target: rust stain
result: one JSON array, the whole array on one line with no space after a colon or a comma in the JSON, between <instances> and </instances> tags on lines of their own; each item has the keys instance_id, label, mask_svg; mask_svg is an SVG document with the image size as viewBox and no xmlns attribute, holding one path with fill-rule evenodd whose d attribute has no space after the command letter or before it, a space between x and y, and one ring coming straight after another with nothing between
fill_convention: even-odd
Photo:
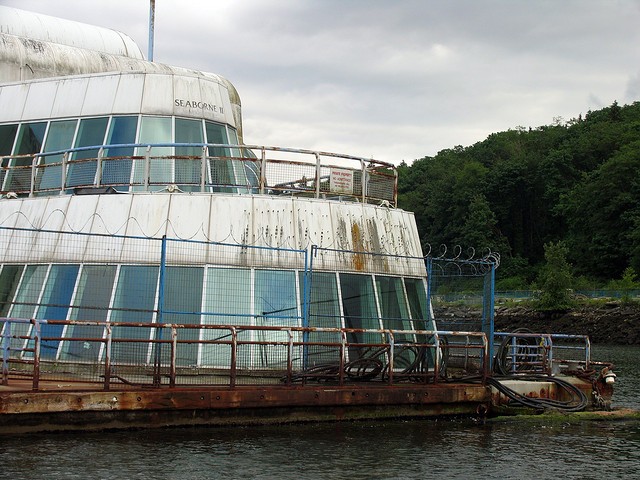
<instances>
[{"instance_id":1,"label":"rust stain","mask_svg":"<svg viewBox=\"0 0 640 480\"><path fill-rule=\"evenodd\" d=\"M351 233L354 253L353 258L353 266L356 271L364 271L365 260L363 252L364 252L364 244L360 227L358 223L354 222L351 227Z\"/></svg>"}]
</instances>

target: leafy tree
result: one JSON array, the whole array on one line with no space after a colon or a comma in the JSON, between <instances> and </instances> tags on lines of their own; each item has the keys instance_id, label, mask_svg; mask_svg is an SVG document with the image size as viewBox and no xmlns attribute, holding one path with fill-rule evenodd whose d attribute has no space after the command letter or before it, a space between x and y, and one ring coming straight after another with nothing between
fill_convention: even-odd
<instances>
[{"instance_id":1,"label":"leafy tree","mask_svg":"<svg viewBox=\"0 0 640 480\"><path fill-rule=\"evenodd\" d=\"M571 296L570 289L572 285L572 274L571 267L566 258L568 250L563 242L551 242L544 245L545 255L545 263L542 268L538 280L541 292L537 302L537 307L541 310L565 310L570 308L574 305L574 301Z\"/></svg>"}]
</instances>

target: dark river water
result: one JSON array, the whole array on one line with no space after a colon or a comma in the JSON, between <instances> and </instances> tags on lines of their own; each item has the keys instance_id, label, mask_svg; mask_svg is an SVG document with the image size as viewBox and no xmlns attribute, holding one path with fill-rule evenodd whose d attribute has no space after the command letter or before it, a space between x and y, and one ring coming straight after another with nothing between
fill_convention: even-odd
<instances>
[{"instance_id":1,"label":"dark river water","mask_svg":"<svg viewBox=\"0 0 640 480\"><path fill-rule=\"evenodd\" d=\"M0 438L0 478L23 479L198 479L208 478L259 479L417 479L442 478L585 479L640 478L640 423L632 421L566 423L546 421L530 424L516 421L505 423L481 423L471 420L411 420L401 421L338 423L238 428L194 428L117 432L25 435ZM618 377L614 406L640 409L640 347L613 347L593 346L593 359L614 361Z\"/></svg>"}]
</instances>

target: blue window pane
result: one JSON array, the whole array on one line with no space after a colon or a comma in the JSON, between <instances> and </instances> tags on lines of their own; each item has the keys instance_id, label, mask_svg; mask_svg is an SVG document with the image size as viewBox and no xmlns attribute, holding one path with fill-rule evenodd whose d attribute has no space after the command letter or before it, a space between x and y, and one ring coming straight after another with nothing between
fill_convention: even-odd
<instances>
[{"instance_id":1,"label":"blue window pane","mask_svg":"<svg viewBox=\"0 0 640 480\"><path fill-rule=\"evenodd\" d=\"M67 186L90 185L94 184L97 165L97 157L100 149L93 149L74 152L71 161L79 163L70 163L67 174ZM95 146L100 146L103 144L108 121L108 117L81 119L75 144L75 148Z\"/></svg>"},{"instance_id":2,"label":"blue window pane","mask_svg":"<svg viewBox=\"0 0 640 480\"><path fill-rule=\"evenodd\" d=\"M202 147L176 147L176 156L181 157L176 159L175 168L175 181L181 190L186 191L199 191L202 167ZM176 118L175 123L175 143L203 143L203 125L201 121Z\"/></svg>"},{"instance_id":3,"label":"blue window pane","mask_svg":"<svg viewBox=\"0 0 640 480\"><path fill-rule=\"evenodd\" d=\"M69 307L79 269L79 265L53 265L48 276L40 306L37 313L37 318L49 320L66 320ZM41 330L41 334L43 338L41 345L41 358L55 358L60 341L55 338L46 341L45 337L60 337L63 329L62 325L43 324Z\"/></svg>"},{"instance_id":4,"label":"blue window pane","mask_svg":"<svg viewBox=\"0 0 640 480\"><path fill-rule=\"evenodd\" d=\"M77 120L66 120L62 121L51 122L45 143L44 152L52 152L64 150L71 148L77 124ZM63 157L62 154L48 155L42 158L40 164L42 168L37 171L37 189L41 190L46 189L61 189L61 183L62 163Z\"/></svg>"},{"instance_id":5,"label":"blue window pane","mask_svg":"<svg viewBox=\"0 0 640 480\"><path fill-rule=\"evenodd\" d=\"M207 278L202 323L210 325L251 325L252 321L251 308L251 271L247 269L219 268L212 267L207 269ZM202 347L201 364L206 365L212 365L226 367L230 366L231 346L222 344L207 344ZM229 330L207 329L203 331L203 340L212 341L231 341L231 334ZM239 331L238 336L240 341L250 339L250 333ZM248 363L246 359L240 363Z\"/></svg>"},{"instance_id":6,"label":"blue window pane","mask_svg":"<svg viewBox=\"0 0 640 480\"><path fill-rule=\"evenodd\" d=\"M22 124L19 130L15 148L14 155L24 155L38 153L41 151L46 129L46 122L41 122L37 123ZM8 191L23 192L29 192L31 183L31 170L32 158L28 157L22 157L22 158L10 160L13 167L24 167L17 170L13 170L8 173L5 183L4 189Z\"/></svg>"},{"instance_id":7,"label":"blue window pane","mask_svg":"<svg viewBox=\"0 0 640 480\"><path fill-rule=\"evenodd\" d=\"M140 128L139 143L149 144L168 143L172 143L172 118L168 117L142 117ZM151 158L150 165L149 180L150 184L159 184L166 185L174 183L173 176L173 159L164 157L171 156L173 152L171 147L153 147L150 153ZM144 183L144 166L142 162L138 162L135 166L135 177L136 183ZM137 154L140 155L145 155L147 148L139 148Z\"/></svg>"},{"instance_id":8,"label":"blue window pane","mask_svg":"<svg viewBox=\"0 0 640 480\"><path fill-rule=\"evenodd\" d=\"M158 268L153 266L137 266L127 265L120 268L116 290L113 302L113 309L111 317L111 322L151 323L154 318L154 309L158 278ZM112 331L113 342L112 347L112 359L113 363L122 362L146 363L149 358L149 345L145 343L125 343L116 341L120 339L151 339L151 328L146 327L133 327L115 326Z\"/></svg>"},{"instance_id":9,"label":"blue window pane","mask_svg":"<svg viewBox=\"0 0 640 480\"><path fill-rule=\"evenodd\" d=\"M78 283L74 303L69 316L70 320L106 322L108 310L116 270L116 266L92 265L83 267ZM95 341L65 341L61 350L61 359L72 360L83 359L97 361L103 343ZM69 327L65 336L73 338L102 338L104 333L104 326L97 326L75 325Z\"/></svg>"},{"instance_id":10,"label":"blue window pane","mask_svg":"<svg viewBox=\"0 0 640 480\"><path fill-rule=\"evenodd\" d=\"M203 269L192 267L167 267L165 281L164 306L163 323L190 325L199 325L202 301ZM197 365L198 343L180 343L177 348L176 357L176 364L182 366ZM178 341L199 340L199 329L191 329L185 328L178 331ZM162 356L163 362L169 362L170 346L165 344L162 349ZM163 337L170 334L170 330L166 329L163 332Z\"/></svg>"},{"instance_id":11,"label":"blue window pane","mask_svg":"<svg viewBox=\"0 0 640 480\"><path fill-rule=\"evenodd\" d=\"M256 326L300 326L296 293L296 281L295 272L288 271L255 270L254 300L254 313L256 317ZM276 367L281 368L286 366L287 358L287 346L258 345L254 353L254 364L261 367ZM267 331L259 331L256 338L260 342L288 342L288 336L285 332ZM293 360L300 360L301 354L298 354Z\"/></svg>"},{"instance_id":12,"label":"blue window pane","mask_svg":"<svg viewBox=\"0 0 640 480\"><path fill-rule=\"evenodd\" d=\"M114 159L103 161L102 184L107 185L116 185L116 189L122 191L128 190L131 176L132 164L131 156L134 154L134 147L105 148L105 157ZM109 132L105 143L108 145L118 145L131 144L135 143L138 117L128 116L113 117L111 123Z\"/></svg>"},{"instance_id":13,"label":"blue window pane","mask_svg":"<svg viewBox=\"0 0 640 480\"><path fill-rule=\"evenodd\" d=\"M341 320L336 273L314 272L308 276L311 283L308 301L309 317L309 327L340 328ZM340 348L333 346L312 345L307 350L307 366L339 362ZM308 337L309 342L316 343L334 343L339 346L341 340L340 333L320 332L311 332ZM299 272L300 292L304 287L304 272Z\"/></svg>"}]
</instances>

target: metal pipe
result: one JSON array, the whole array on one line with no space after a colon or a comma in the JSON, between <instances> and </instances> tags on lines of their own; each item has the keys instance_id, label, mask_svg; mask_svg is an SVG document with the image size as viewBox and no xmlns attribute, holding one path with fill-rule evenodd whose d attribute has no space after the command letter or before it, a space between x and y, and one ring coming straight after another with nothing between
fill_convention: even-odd
<instances>
[{"instance_id":1,"label":"metal pipe","mask_svg":"<svg viewBox=\"0 0 640 480\"><path fill-rule=\"evenodd\" d=\"M155 15L155 0L150 0L149 26L148 54L148 61L153 62L154 42Z\"/></svg>"}]
</instances>

